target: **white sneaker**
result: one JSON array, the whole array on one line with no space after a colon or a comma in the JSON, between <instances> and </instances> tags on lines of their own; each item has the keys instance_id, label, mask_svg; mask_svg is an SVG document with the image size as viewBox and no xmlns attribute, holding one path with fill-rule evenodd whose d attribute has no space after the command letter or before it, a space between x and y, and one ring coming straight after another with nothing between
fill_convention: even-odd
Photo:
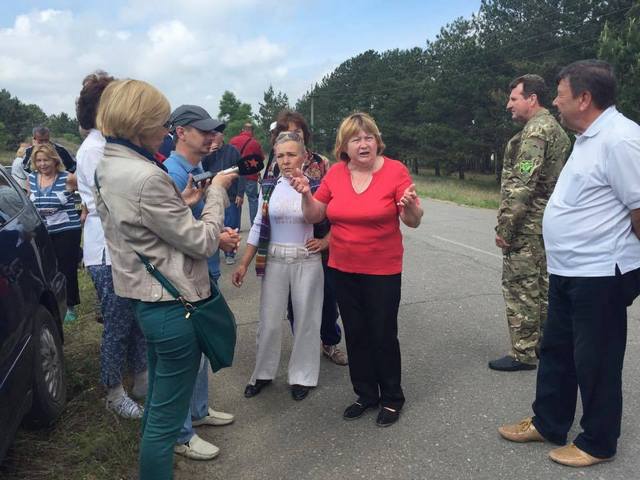
<instances>
[{"instance_id":1,"label":"white sneaker","mask_svg":"<svg viewBox=\"0 0 640 480\"><path fill-rule=\"evenodd\" d=\"M196 420L192 420L193 427L206 425L209 426L222 426L230 424L234 421L234 415L227 413L213 410L212 408L208 408L208 415L200 419Z\"/></svg>"},{"instance_id":2,"label":"white sneaker","mask_svg":"<svg viewBox=\"0 0 640 480\"><path fill-rule=\"evenodd\" d=\"M106 406L107 410L111 411L124 418L133 419L139 419L143 417L143 408L138 403L132 400L126 393L114 401L106 400Z\"/></svg>"},{"instance_id":3,"label":"white sneaker","mask_svg":"<svg viewBox=\"0 0 640 480\"><path fill-rule=\"evenodd\" d=\"M195 460L210 460L219 455L219 448L212 444L202 439L195 433L192 438L185 444L174 445L174 452L187 458Z\"/></svg>"},{"instance_id":4,"label":"white sneaker","mask_svg":"<svg viewBox=\"0 0 640 480\"><path fill-rule=\"evenodd\" d=\"M235 264L235 257L231 256L227 256L226 258L225 256L225 261L226 265L231 265Z\"/></svg>"}]
</instances>

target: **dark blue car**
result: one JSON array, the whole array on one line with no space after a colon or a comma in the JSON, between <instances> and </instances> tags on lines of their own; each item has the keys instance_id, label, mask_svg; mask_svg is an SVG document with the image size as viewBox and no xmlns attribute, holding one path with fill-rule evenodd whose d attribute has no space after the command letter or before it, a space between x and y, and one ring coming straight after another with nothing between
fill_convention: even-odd
<instances>
[{"instance_id":1,"label":"dark blue car","mask_svg":"<svg viewBox=\"0 0 640 480\"><path fill-rule=\"evenodd\" d=\"M30 426L49 426L62 412L66 399L66 387L62 344L63 336L61 318L65 311L65 280L63 275L57 271L56 258L44 224L29 200L7 171L0 166L0 461L2 461L19 425L25 420Z\"/></svg>"}]
</instances>

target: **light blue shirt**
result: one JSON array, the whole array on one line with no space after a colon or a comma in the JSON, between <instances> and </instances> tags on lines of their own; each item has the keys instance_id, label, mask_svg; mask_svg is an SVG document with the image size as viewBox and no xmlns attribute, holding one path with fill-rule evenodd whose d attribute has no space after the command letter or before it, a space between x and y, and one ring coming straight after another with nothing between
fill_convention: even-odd
<instances>
[{"instance_id":1,"label":"light blue shirt","mask_svg":"<svg viewBox=\"0 0 640 480\"><path fill-rule=\"evenodd\" d=\"M186 188L189 174L196 175L204 172L200 163L195 166L186 160L186 158L179 154L174 149L164 163L164 164L177 187L181 192ZM190 208L195 218L199 219L202 213L204 206L204 200L202 199Z\"/></svg>"},{"instance_id":2,"label":"light blue shirt","mask_svg":"<svg viewBox=\"0 0 640 480\"><path fill-rule=\"evenodd\" d=\"M545 210L543 220L543 233L549 273L571 277L595 277L614 276L616 264L623 274L640 267L640 241L632 230L630 211L640 208L640 126L623 115L613 106L603 112L587 129L583 134L577 136L572 152L563 169Z\"/></svg>"}]
</instances>

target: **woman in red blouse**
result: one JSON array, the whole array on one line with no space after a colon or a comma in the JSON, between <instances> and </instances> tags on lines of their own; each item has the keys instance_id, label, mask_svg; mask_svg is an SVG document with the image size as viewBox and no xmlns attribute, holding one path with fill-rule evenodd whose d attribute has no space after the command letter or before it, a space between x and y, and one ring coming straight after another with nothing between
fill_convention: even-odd
<instances>
[{"instance_id":1,"label":"woman in red blouse","mask_svg":"<svg viewBox=\"0 0 640 480\"><path fill-rule=\"evenodd\" d=\"M383 156L384 145L378 127L369 115L357 112L344 119L337 133L335 148L336 159L343 160L329 169L314 197L310 192L308 180L298 172L292 180L293 187L302 194L303 213L307 222L315 223L327 216L332 225L329 249L329 266L334 277L338 303L345 330L351 380L358 400L344 411L343 417L347 420L357 419L368 409L382 405L377 418L377 426L387 426L396 422L405 400L401 386L401 362L397 331L397 316L400 298L403 248L399 220L411 227L418 227L423 214L416 191L406 167L400 162Z\"/></svg>"}]
</instances>

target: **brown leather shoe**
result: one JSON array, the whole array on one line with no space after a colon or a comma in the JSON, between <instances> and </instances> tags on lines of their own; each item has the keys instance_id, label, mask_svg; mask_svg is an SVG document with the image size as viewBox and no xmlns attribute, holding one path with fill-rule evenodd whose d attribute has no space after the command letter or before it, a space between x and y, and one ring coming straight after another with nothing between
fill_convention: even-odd
<instances>
[{"instance_id":1,"label":"brown leather shoe","mask_svg":"<svg viewBox=\"0 0 640 480\"><path fill-rule=\"evenodd\" d=\"M600 458L594 457L583 451L573 444L554 449L549 452L549 457L554 461L560 464L573 467L586 467L605 462L611 461L616 457Z\"/></svg>"},{"instance_id":2,"label":"brown leather shoe","mask_svg":"<svg viewBox=\"0 0 640 480\"><path fill-rule=\"evenodd\" d=\"M545 440L532 423L532 417L527 417L517 424L504 425L498 428L498 431L501 436L507 440L520 443L533 442L544 442Z\"/></svg>"}]
</instances>

